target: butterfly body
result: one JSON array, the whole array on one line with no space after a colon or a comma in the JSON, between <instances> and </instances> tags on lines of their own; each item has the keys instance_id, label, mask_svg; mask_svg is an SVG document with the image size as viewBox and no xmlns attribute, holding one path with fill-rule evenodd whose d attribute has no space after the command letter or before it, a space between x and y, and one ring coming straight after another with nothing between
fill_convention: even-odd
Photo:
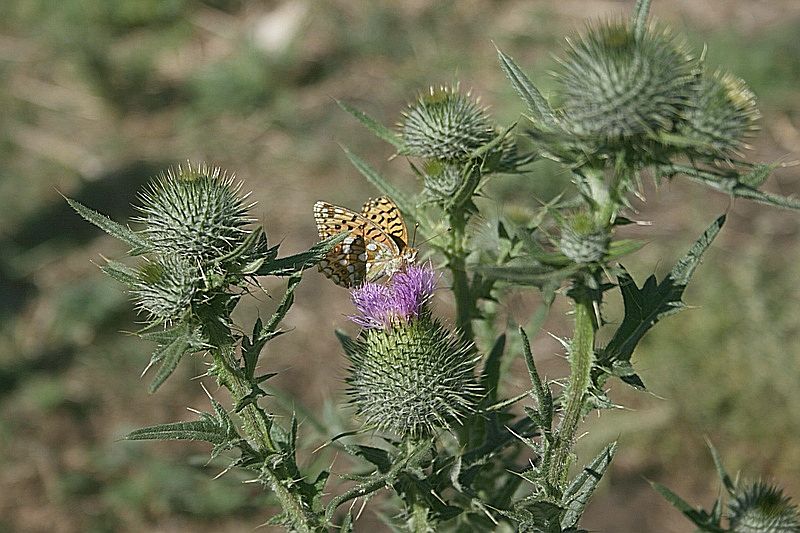
<instances>
[{"instance_id":1,"label":"butterfly body","mask_svg":"<svg viewBox=\"0 0 800 533\"><path fill-rule=\"evenodd\" d=\"M321 239L325 239L343 232L348 232L347 237L339 244L334 247L319 264L319 269L336 284L345 287L359 286L366 281L374 281L386 276L390 277L416 259L416 250L408 245L408 231L399 208L390 198L384 196L369 200L365 203L361 213L320 201L314 205L314 215Z\"/></svg>"}]
</instances>

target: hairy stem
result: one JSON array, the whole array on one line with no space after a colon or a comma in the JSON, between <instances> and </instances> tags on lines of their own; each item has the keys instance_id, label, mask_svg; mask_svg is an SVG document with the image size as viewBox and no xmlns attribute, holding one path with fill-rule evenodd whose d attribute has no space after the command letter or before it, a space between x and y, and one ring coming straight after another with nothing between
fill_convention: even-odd
<instances>
[{"instance_id":1,"label":"hairy stem","mask_svg":"<svg viewBox=\"0 0 800 533\"><path fill-rule=\"evenodd\" d=\"M300 494L289 490L282 482L286 475L280 475L281 471L265 461L261 468L262 475L280 503L282 508L292 525L293 531L304 532L319 531L319 527L313 526L317 521L308 513ZM244 431L249 440L255 444L257 450L265 457L280 452L271 436L272 421L267 413L254 402L244 406L239 413ZM231 347L224 347L212 352L217 369L218 380L230 391L234 404L238 404L251 393L253 386L237 369L232 357L233 351Z\"/></svg>"},{"instance_id":2,"label":"hairy stem","mask_svg":"<svg viewBox=\"0 0 800 533\"><path fill-rule=\"evenodd\" d=\"M268 415L254 403L249 403L239 413L243 424L243 428L248 438L255 443L257 450L263 453L272 453L277 451L270 435L270 430L272 423ZM238 404L251 393L252 387L248 381L235 369L232 359L232 349L227 349L223 347L213 352L214 361L217 367L219 381L230 391L234 404Z\"/></svg>"},{"instance_id":3,"label":"hairy stem","mask_svg":"<svg viewBox=\"0 0 800 533\"><path fill-rule=\"evenodd\" d=\"M554 487L564 488L570 464L571 453L575 440L577 428L580 421L586 392L590 384L592 366L594 359L594 342L595 328L593 304L588 292L579 290L575 296L575 331L570 347L570 376L564 399L564 413L559 428L547 474L548 481Z\"/></svg>"},{"instance_id":4,"label":"hairy stem","mask_svg":"<svg viewBox=\"0 0 800 533\"><path fill-rule=\"evenodd\" d=\"M275 472L271 467L265 465L262 469L262 474L266 480L269 486L279 501L292 526L292 531L304 533L311 533L317 531L324 531L321 527L314 525L315 521L309 519L305 508L299 496L293 493L285 487Z\"/></svg>"}]
</instances>

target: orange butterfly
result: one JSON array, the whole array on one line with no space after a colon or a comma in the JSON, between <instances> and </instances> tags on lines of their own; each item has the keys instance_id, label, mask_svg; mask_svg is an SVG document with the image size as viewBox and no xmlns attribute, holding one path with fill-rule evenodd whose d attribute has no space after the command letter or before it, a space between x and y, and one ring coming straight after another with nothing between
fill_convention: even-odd
<instances>
[{"instance_id":1,"label":"orange butterfly","mask_svg":"<svg viewBox=\"0 0 800 533\"><path fill-rule=\"evenodd\" d=\"M349 232L348 236L328 252L324 259L319 263L319 269L336 284L345 287L359 286L366 281L374 281L385 276L391 276L415 260L417 251L408 245L408 230L398 206L388 197L384 196L366 201L360 214L345 208L320 201L315 204L313 210L320 237L325 239L343 232Z\"/></svg>"}]
</instances>

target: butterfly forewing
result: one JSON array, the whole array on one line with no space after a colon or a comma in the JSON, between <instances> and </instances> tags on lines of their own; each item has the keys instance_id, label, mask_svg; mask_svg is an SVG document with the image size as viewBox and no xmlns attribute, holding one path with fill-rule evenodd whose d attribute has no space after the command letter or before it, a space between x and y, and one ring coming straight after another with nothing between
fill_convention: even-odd
<instances>
[{"instance_id":1,"label":"butterfly forewing","mask_svg":"<svg viewBox=\"0 0 800 533\"><path fill-rule=\"evenodd\" d=\"M384 196L374 199L370 199L365 203L361 214L380 228L393 239L401 247L407 246L408 242L408 231L401 212L393 200L386 196Z\"/></svg>"}]
</instances>

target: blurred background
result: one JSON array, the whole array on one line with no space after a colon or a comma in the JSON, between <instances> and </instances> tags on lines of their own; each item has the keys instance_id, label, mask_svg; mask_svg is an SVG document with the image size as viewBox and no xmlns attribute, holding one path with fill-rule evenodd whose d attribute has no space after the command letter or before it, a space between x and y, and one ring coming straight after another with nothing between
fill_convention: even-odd
<instances>
[{"instance_id":1,"label":"blurred background","mask_svg":"<svg viewBox=\"0 0 800 533\"><path fill-rule=\"evenodd\" d=\"M407 164L335 105L333 98L345 99L388 124L397 122L406 103L427 86L458 82L478 95L501 124L514 121L524 109L497 65L493 43L514 57L546 91L552 83L547 74L567 35L577 33L588 20L629 14L634 0L485 1L265 0L6 0L0 3L0 482L0 531L96 532L111 531L248 531L265 522L272 512L268 496L234 472L214 480L220 465L206 465L207 446L120 442L120 437L136 427L194 417L185 408L207 409L208 401L195 377L204 371L203 362L186 359L158 394L148 396L141 374L152 347L128 334L138 326L126 295L92 263L124 256L125 246L103 235L68 209L61 192L121 221L129 218L141 184L171 164L203 160L237 173L258 202L255 214L284 254L301 251L317 240L310 207L319 199L355 208L375 192L351 166L337 144L349 146L406 191L418 190ZM731 471L773 479L800 498L800 409L797 405L800 354L800 214L738 201L677 179L656 189L649 184L637 218L654 222L634 234L650 243L625 263L639 283L654 269L662 276L715 216L729 210L730 220L697 273L684 299L696 308L664 321L643 341L633 361L653 394L635 393L615 383L612 398L633 408L590 418L578 449L585 460L611 439L621 439L619 452L582 525L597 532L688 532L693 529L650 488L648 479L666 484L693 503L710 505L719 490L704 438L714 441ZM707 60L745 79L759 98L764 118L749 159L791 161L800 158L800 3L795 0L655 0L652 14L686 37L697 52L708 45ZM346 364L332 331L347 324L348 293L309 271L286 323L295 331L273 342L261 363L282 373L273 383L319 417L334 420ZM557 167L538 162L529 175L495 180L490 207L499 213L549 197L566 187L569 178ZM558 346L546 332L566 333L569 322L558 306L533 345L550 378L564 371ZM508 321L526 323L536 306L536 294L518 291L503 305ZM764 188L783 194L800 193L800 166L779 169ZM264 295L240 306L245 322L274 308L275 301ZM359 528L381 531L370 506ZM506 380L517 387L526 379L521 367ZM324 439L305 425L312 448ZM264 281L270 295L280 294L281 283ZM445 315L452 310L444 292L438 305ZM276 410L291 408L279 396Z\"/></svg>"}]
</instances>

